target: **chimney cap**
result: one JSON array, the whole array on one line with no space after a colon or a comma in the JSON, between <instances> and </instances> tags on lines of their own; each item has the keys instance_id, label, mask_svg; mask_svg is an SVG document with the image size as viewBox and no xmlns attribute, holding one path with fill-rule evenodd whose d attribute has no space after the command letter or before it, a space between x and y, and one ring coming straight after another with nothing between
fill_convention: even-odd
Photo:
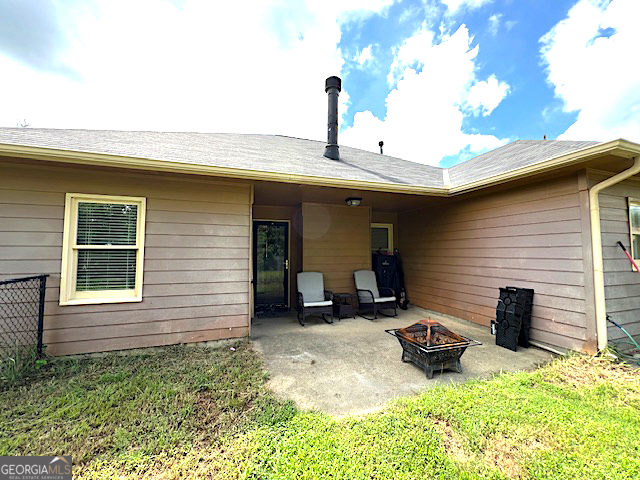
<instances>
[{"instance_id":1,"label":"chimney cap","mask_svg":"<svg viewBox=\"0 0 640 480\"><path fill-rule=\"evenodd\" d=\"M325 93L326 91L327 93L330 88L337 88L338 92L342 91L341 90L341 81L340 77L335 76L331 76L326 79L325 84Z\"/></svg>"}]
</instances>

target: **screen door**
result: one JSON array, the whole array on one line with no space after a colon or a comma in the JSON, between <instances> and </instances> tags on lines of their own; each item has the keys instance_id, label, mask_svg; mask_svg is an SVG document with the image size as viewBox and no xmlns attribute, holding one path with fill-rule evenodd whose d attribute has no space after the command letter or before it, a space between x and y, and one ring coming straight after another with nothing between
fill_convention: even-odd
<instances>
[{"instance_id":1,"label":"screen door","mask_svg":"<svg viewBox=\"0 0 640 480\"><path fill-rule=\"evenodd\" d=\"M289 301L288 271L289 267L289 254L288 250L289 240L289 222L284 222L259 220L253 222L254 286L254 301L256 310L277 309L288 309Z\"/></svg>"}]
</instances>

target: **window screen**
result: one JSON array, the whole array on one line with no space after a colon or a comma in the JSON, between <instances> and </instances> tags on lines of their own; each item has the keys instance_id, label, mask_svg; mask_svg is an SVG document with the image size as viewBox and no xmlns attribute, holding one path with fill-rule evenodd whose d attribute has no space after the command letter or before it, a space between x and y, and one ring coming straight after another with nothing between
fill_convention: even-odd
<instances>
[{"instance_id":1,"label":"window screen","mask_svg":"<svg viewBox=\"0 0 640 480\"><path fill-rule=\"evenodd\" d=\"M131 289L135 288L137 246L137 217L138 209L137 205L125 204L97 203L79 202L77 220L77 264L76 291L99 290L110 290Z\"/></svg>"},{"instance_id":2,"label":"window screen","mask_svg":"<svg viewBox=\"0 0 640 480\"><path fill-rule=\"evenodd\" d=\"M392 246L390 245L391 237L390 226L378 226L372 225L371 230L371 247L373 252L380 251L388 252L392 250Z\"/></svg>"}]
</instances>

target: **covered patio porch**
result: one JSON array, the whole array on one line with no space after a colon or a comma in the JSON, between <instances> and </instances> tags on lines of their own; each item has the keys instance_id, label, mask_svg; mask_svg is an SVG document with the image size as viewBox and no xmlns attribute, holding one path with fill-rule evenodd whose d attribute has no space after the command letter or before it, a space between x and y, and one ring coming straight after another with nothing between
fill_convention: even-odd
<instances>
[{"instance_id":1,"label":"covered patio porch","mask_svg":"<svg viewBox=\"0 0 640 480\"><path fill-rule=\"evenodd\" d=\"M292 400L301 408L319 410L333 415L354 414L370 411L397 397L416 394L437 385L462 382L474 378L483 378L505 371L529 370L551 359L552 353L533 347L513 352L495 345L495 337L491 336L487 328L461 319L412 306L406 311L398 310L398 317L381 317L374 321L361 318L344 318L331 324L324 323L321 318L309 318L305 328L299 325L293 312L279 316L259 316L253 319L251 337L256 349L262 356L270 376L269 385L277 395ZM421 369L412 364L400 361L402 349L397 340L385 332L385 329L404 327L425 318L434 319L453 331L479 341L483 345L468 348L461 358L463 373L451 371L437 372L430 381Z\"/></svg>"},{"instance_id":2,"label":"covered patio porch","mask_svg":"<svg viewBox=\"0 0 640 480\"><path fill-rule=\"evenodd\" d=\"M280 298L277 304L283 310L296 309L296 273L301 272L322 272L324 279L324 288L334 293L355 294L354 271L373 269L372 253L379 251L382 242L382 253L398 250L404 275L404 286L410 304L460 318L487 329L494 318L500 288L509 286L534 289L530 334L531 343L554 352L579 351L594 353L596 335L595 323L589 303L592 293L586 260L590 254L589 243L583 238L582 221L588 213L579 189L581 176L572 173L565 176L515 182L446 199L433 194L361 190L347 188L255 182L252 212L254 225L264 222L286 225L288 229L288 249L282 248L283 254L271 255L273 242L254 242L252 317L265 304L275 303L263 296L274 286ZM271 270L262 276L260 259L271 260L280 268L277 278ZM349 206L352 198L358 199L358 206Z\"/></svg>"},{"instance_id":3,"label":"covered patio porch","mask_svg":"<svg viewBox=\"0 0 640 480\"><path fill-rule=\"evenodd\" d=\"M297 272L322 272L324 281L324 287L333 293L355 293L354 271L372 269L372 252L392 253L401 247L399 215L438 201L437 197L337 188L256 182L254 186L254 199L252 209L252 267L253 289L252 314L274 309L293 310L297 308Z\"/></svg>"}]
</instances>

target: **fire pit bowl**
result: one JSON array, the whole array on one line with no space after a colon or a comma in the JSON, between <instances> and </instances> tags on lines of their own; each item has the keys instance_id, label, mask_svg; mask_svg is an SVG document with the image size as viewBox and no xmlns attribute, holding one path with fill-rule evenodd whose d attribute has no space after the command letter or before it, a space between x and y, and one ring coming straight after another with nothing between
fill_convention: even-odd
<instances>
[{"instance_id":1,"label":"fire pit bowl","mask_svg":"<svg viewBox=\"0 0 640 480\"><path fill-rule=\"evenodd\" d=\"M450 331L440 323L427 319L401 329L389 329L385 331L398 339L403 349L402 362L412 362L424 370L427 378L432 379L434 370L452 369L460 373L462 372L460 358L468 346L482 345L481 343Z\"/></svg>"}]
</instances>

